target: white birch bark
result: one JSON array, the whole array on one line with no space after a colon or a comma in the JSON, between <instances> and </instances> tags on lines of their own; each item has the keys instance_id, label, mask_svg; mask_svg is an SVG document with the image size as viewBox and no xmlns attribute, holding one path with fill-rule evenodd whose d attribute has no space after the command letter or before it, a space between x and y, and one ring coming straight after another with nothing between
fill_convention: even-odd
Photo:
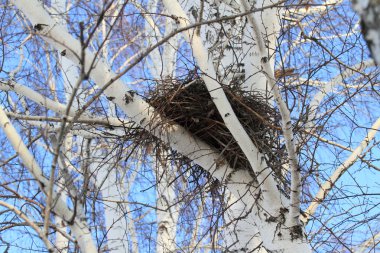
<instances>
[{"instance_id":1,"label":"white birch bark","mask_svg":"<svg viewBox=\"0 0 380 253\"><path fill-rule=\"evenodd\" d=\"M166 159L170 151L161 150L161 154L155 154L154 161L152 167L156 175L156 201L157 209L156 213L157 227L156 252L163 253L175 252L177 247L176 242L176 238L177 224L179 213L178 207L179 203L175 203L177 200L173 182L175 179L175 169L171 163ZM163 46L163 52L161 56L158 49L154 50L150 57L150 62L151 66L150 71L154 79L158 80L162 80L174 78L175 70L176 51L178 36L173 36L175 37ZM152 38L151 43L158 43L157 33L160 31L152 19L148 23L149 25L146 29L147 34L155 34L154 38ZM172 31L173 23L170 19L166 19L165 28L165 33L168 34ZM157 1L152 1L148 6L148 11L152 13L157 13Z\"/></svg>"},{"instance_id":2,"label":"white birch bark","mask_svg":"<svg viewBox=\"0 0 380 253\"><path fill-rule=\"evenodd\" d=\"M293 239L291 233L291 227L288 226L286 222L286 216L288 213L288 199L282 198L279 203L271 202L271 198L265 198L254 182L250 181L249 172L240 170L234 173L226 184L227 187L236 198L241 201L240 208L247 207L247 208L239 210L246 210L246 215L240 218L240 222L246 222L250 224L255 224L259 232L264 247L267 251L280 252L311 252L308 244L305 239ZM277 206L282 205L281 208ZM273 207L270 206L271 203Z\"/></svg>"},{"instance_id":3,"label":"white birch bark","mask_svg":"<svg viewBox=\"0 0 380 253\"><path fill-rule=\"evenodd\" d=\"M65 175L61 172L65 170L68 171L68 170L69 169L64 166L66 165L62 159L64 157L60 157L59 162L59 176L57 190L59 193L62 199L62 201L67 202L68 198L65 177ZM57 232L56 235L56 246L59 252L64 253L68 252L69 242L68 238L61 233ZM67 224L66 223L63 219L58 216L55 216L55 223L58 229L66 232L67 228ZM65 140L63 149L63 153L67 155L67 150L71 149L72 143L72 136L69 134Z\"/></svg>"},{"instance_id":4,"label":"white birch bark","mask_svg":"<svg viewBox=\"0 0 380 253\"><path fill-rule=\"evenodd\" d=\"M0 124L12 145L13 147L18 153L24 164L40 185L42 191L46 194L49 181L43 174L41 169L23 142L21 138L14 127L7 117L4 111L0 108ZM56 203L52 207L52 211L58 215L68 223L72 232L76 238L79 246L82 252L95 252L97 251L93 241L87 224L85 220L80 219L68 208L66 204L60 197L54 191L52 196Z\"/></svg>"},{"instance_id":5,"label":"white birch bark","mask_svg":"<svg viewBox=\"0 0 380 253\"><path fill-rule=\"evenodd\" d=\"M109 202L105 201L104 206L105 217L107 232L107 249L113 252L129 252L129 245L128 232L135 232L128 229L125 215L124 204L119 204L113 201ZM116 184L117 180L117 175L112 163L112 161L117 162L113 160L109 163L108 163L100 169L95 182L100 189L103 199L106 200L110 198L117 199L122 202L125 197L122 193L125 193L124 188L120 185ZM66 78L66 92L68 101L73 91L72 86L78 78L78 72L76 67L70 60L65 57L62 57L62 70ZM79 104L73 106L78 109L81 104L85 104L84 92L80 92L76 99ZM62 1L56 1L55 6L59 11L64 12L65 10L65 3ZM136 245L135 235L134 237L132 233L133 243L133 252L138 252ZM100 164L94 161L89 165L92 171ZM59 14L57 19L60 23L65 24L65 22ZM97 154L99 155L99 151L94 153L95 160L98 159ZM105 47L103 51L107 51ZM120 190L121 187L124 190ZM104 28L103 31L105 33Z\"/></svg>"},{"instance_id":6,"label":"white birch bark","mask_svg":"<svg viewBox=\"0 0 380 253\"><path fill-rule=\"evenodd\" d=\"M225 250L229 252L241 253L245 252L260 253L268 253L265 249L262 244L263 240L262 240L259 232L253 219L241 218L248 215L251 218L250 212L252 207L248 205L244 205L243 201L239 201L233 194L228 194L226 202L228 208L224 214L224 218L226 226L223 230L225 231L223 236L224 238Z\"/></svg>"},{"instance_id":7,"label":"white birch bark","mask_svg":"<svg viewBox=\"0 0 380 253\"><path fill-rule=\"evenodd\" d=\"M65 110L66 106L65 106L42 95L32 89L28 87L18 83L11 80L6 81L8 82L1 82L0 85L0 90L7 91L13 91L32 100L38 104L56 112L59 114L63 114Z\"/></svg>"},{"instance_id":8,"label":"white birch bark","mask_svg":"<svg viewBox=\"0 0 380 253\"><path fill-rule=\"evenodd\" d=\"M153 166L155 166L157 184L156 189L157 209L156 213L157 219L157 228L158 226L157 236L156 253L168 253L176 251L176 236L177 224L179 212L178 205L175 200L177 200L174 188L175 173L172 168L168 161L162 160L159 158L157 158ZM165 159L164 154L160 158Z\"/></svg>"},{"instance_id":9,"label":"white birch bark","mask_svg":"<svg viewBox=\"0 0 380 253\"><path fill-rule=\"evenodd\" d=\"M118 166L118 156L116 152L109 153L101 147L101 145L95 143L91 145L92 155L91 153L89 168L90 166L91 175L94 175L94 182L100 191L103 201L105 221L107 232L107 248L112 252L118 253L131 252L129 249L129 245L130 241L128 235L128 228L126 216L126 211L123 203L125 202L126 194L125 188L121 184L117 174Z\"/></svg>"},{"instance_id":10,"label":"white birch bark","mask_svg":"<svg viewBox=\"0 0 380 253\"><path fill-rule=\"evenodd\" d=\"M67 237L66 237L61 233L57 231L56 236L55 245L59 252L63 253L67 253L68 251L69 241ZM66 232L66 226L64 222L60 217L56 216L55 219L55 223L58 229ZM62 198L65 199L65 197Z\"/></svg>"},{"instance_id":11,"label":"white birch bark","mask_svg":"<svg viewBox=\"0 0 380 253\"><path fill-rule=\"evenodd\" d=\"M362 33L363 33L366 40L372 56L377 64L378 66L380 63L380 4L378 0L352 0L353 6L356 11L360 14L361 18Z\"/></svg>"},{"instance_id":12,"label":"white birch bark","mask_svg":"<svg viewBox=\"0 0 380 253\"><path fill-rule=\"evenodd\" d=\"M60 158L58 165L59 163L59 176L57 188L57 193L58 191L60 195L63 202L67 202L68 198L66 186L65 177L62 173L63 170L67 170L67 168L64 168L64 163L63 163ZM58 232L56 234L56 246L59 252L64 253L68 252L69 242L68 238L63 235L62 233ZM60 217L59 216L55 216L55 222L56 226L58 229L66 232L67 226L66 222ZM64 146L64 150L66 150L68 145L67 141L65 141ZM69 136L67 140L71 140Z\"/></svg>"},{"instance_id":13,"label":"white birch bark","mask_svg":"<svg viewBox=\"0 0 380 253\"><path fill-rule=\"evenodd\" d=\"M295 142L293 134L292 123L290 117L290 113L287 106L283 100L279 89L275 82L275 79L273 71L273 63L270 64L268 59L271 55L267 52L270 47L264 40L270 41L271 39L269 36L262 35L262 29L260 29L258 20L253 14L248 15L248 19L252 27L254 38L257 44L258 54L260 57L262 62L261 66L268 80L269 86L272 91L280 112L282 125L282 129L289 160L289 164L291 168L291 185L290 208L288 218L289 219L288 224L292 227L299 227L300 205L301 184L300 179L300 169L298 164L298 160L295 147ZM244 11L250 11L250 6L246 0L240 0ZM279 22L273 21L267 24L275 24ZM278 26L277 29L273 29L277 34ZM273 33L272 35L272 39L273 41ZM264 4L263 0L262 4ZM302 234L298 236L302 236Z\"/></svg>"},{"instance_id":14,"label":"white birch bark","mask_svg":"<svg viewBox=\"0 0 380 253\"><path fill-rule=\"evenodd\" d=\"M128 227L126 219L126 211L123 204L119 204L115 202L107 202L108 198L124 200L120 195L121 193L117 183L114 183L118 180L115 171L115 167L104 168L104 165L99 172L98 177L103 178L104 182L101 188L101 193L104 200L106 226L107 230L107 241L108 249L115 253L119 252L122 253L126 252L130 252L129 247L130 241L128 237ZM104 176L108 172L110 174ZM132 251L137 253L139 251Z\"/></svg>"},{"instance_id":15,"label":"white birch bark","mask_svg":"<svg viewBox=\"0 0 380 253\"><path fill-rule=\"evenodd\" d=\"M127 114L135 121L149 131L153 129L152 133L166 141L185 155L187 155L202 166L211 173L226 184L236 198L237 203L231 206L227 211L229 215L226 220L231 222L231 229L226 230L226 248L231 246L229 249L242 252L248 249L252 249L261 244L270 251L277 252L292 252L309 251L306 241L298 240L293 240L289 234L289 227L294 226L298 221L299 212L297 200L299 196L299 179L292 180L292 199L291 203L282 197L274 187L268 187L268 185L260 185L261 182L256 182L246 171L234 171L225 164L220 162L219 154L210 150L208 145L201 142L188 133L182 128L175 125L160 127L155 126L161 119L160 117L150 118L154 110L139 97L137 95L133 96L133 91L126 87L124 87L122 82L117 81L104 93L115 102ZM243 88L249 90L255 90L260 89L264 92L268 92L268 87L276 87L271 82L273 78L272 60L275 58L271 56L268 65L263 59L264 52L271 52L271 50L259 50L255 43L260 40L245 41L250 43L243 43L241 51L246 52L246 55L239 55L238 60L234 59L234 55L230 52L226 52L226 55L219 54L219 59L216 55L229 46L225 41L215 45L223 50L210 50L215 43L209 44L203 42L206 34L203 30L210 32L216 32L212 28L202 29L201 34L203 46L206 50L202 50L211 56L206 61L197 55L199 62L205 62L202 71L207 74L211 74L218 82L228 83L238 77L244 79L245 83ZM25 11L32 21L32 26L39 24L44 24L42 31L34 30L33 34L27 37L38 36L38 33L61 52L67 52L68 62L72 61L75 63L70 63L75 69L78 65L76 55L81 52L77 42L65 29L60 30L59 25L65 26L64 22L50 23L49 19L38 6L39 2L31 0L32 1L14 1L24 5L28 5ZM314 214L318 207L321 201L325 199L329 192L342 174L353 164L359 159L364 157L363 153L370 149L369 142L374 139L374 133L372 137L372 129L357 149L353 150L349 147L343 148L348 151L353 151L345 163L336 170L332 176L330 181L325 183L321 188L312 205L307 211L308 218ZM272 38L275 38L275 34L269 31L276 31L276 25L273 19L276 13L275 9L271 9L269 13L274 13L271 15L264 15L261 13L253 13L254 19L260 28L255 30L247 25L247 31L244 35L256 33L257 37L261 35L272 43ZM97 63L95 68L91 72L91 78L103 88L107 80L120 77L111 71L108 64L100 59ZM208 5L218 4L219 12L224 8L224 14L240 12L242 6L248 2L235 0L217 0L206 2L207 8L212 8ZM162 210L171 205L166 201L162 201L162 199L174 199L174 195L162 185L157 185L158 203ZM51 100L46 101L44 98L36 96L36 92L28 95L48 107L53 108L61 115L65 114L66 106L55 102ZM343 80L343 73L342 76L335 79L324 88L315 98L311 104L310 108L318 107L323 99L325 94L332 91L334 82L339 82ZM162 63L161 57L168 57L167 62L171 57L165 54L155 57L154 52L159 50L155 50L152 54L152 67L158 67L151 72L157 75L168 76L170 72L159 69L163 66L157 66L156 63ZM296 161L295 156L293 138L291 134L292 129L285 126L285 133L287 130L289 134L284 133L287 140L287 149L291 157L291 161ZM69 111L70 116L69 121L88 120L87 124L91 124L89 119L96 120L87 115L77 118L77 111L81 110L82 101L77 106L73 106L76 110ZM343 2L341 1L327 1L319 6L303 9L306 14L312 11L321 12L326 12L332 6L326 6L334 2ZM115 191L104 190L104 195L109 197L104 202L117 203L117 199L122 200L121 194L113 194ZM163 241L167 249L174 248L166 242L173 241L173 234L165 233L158 241ZM249 142L244 149L246 154L250 156L250 161L254 164L261 160L252 158L255 152L248 149L252 146ZM283 125L289 124L290 120L289 114L286 110L286 106L282 106ZM172 217L164 217L169 212L163 212L156 217L164 223L168 220L174 224ZM80 133L90 138L94 137L98 132L91 134L85 133L91 126L85 129L75 129L76 133ZM362 6L373 2L369 0L360 2L354 1L356 4L361 5L363 13L369 10L370 4L363 9ZM27 120L35 120L39 117L17 114L13 114L13 116ZM220 103L220 110L225 112L228 111L228 104L225 100ZM4 90L12 90L13 81L11 77L11 82L1 85ZM9 97L9 103L16 108L18 100ZM131 56L131 59L127 59L124 66L132 66L134 62ZM105 188L112 187L111 182L114 177L112 174L110 182L104 181ZM237 120L231 120L230 129L240 124ZM237 131L235 137L240 134L240 141L244 140L244 134ZM313 108L311 111L312 121L317 117ZM176 20L178 13L172 16L167 16L167 20L171 19ZM89 63L94 55L88 49ZM54 84L50 78L48 83L53 90ZM188 40L193 41L193 34L197 34L197 28ZM296 169L296 163L293 167L293 174L297 176ZM254 169L262 169L265 165L260 164ZM286 214L287 212L283 209L291 207L290 214ZM244 67L234 66L240 62L243 62ZM232 34L239 34L239 30L235 31L228 31ZM114 117L115 125L122 125ZM113 229L112 223L108 222L107 227ZM378 127L377 121L373 127L378 131ZM223 27L230 29L232 25L228 24ZM281 101L281 97L277 91L277 99ZM104 178L110 176L100 174L98 176ZM29 93L25 88L20 93ZM79 220L84 217L82 213L78 216ZM5 121L4 128L9 125L8 121ZM368 15L370 18L377 20L373 15ZM35 6L37 15L32 13ZM241 50L236 45L233 50ZM21 101L26 109L26 101ZM58 117L54 117L55 122L59 122ZM110 210L115 209L115 206L110 205ZM107 55L107 50L104 49L103 55ZM255 1L260 5L264 1ZM195 21L203 20L198 18L194 17ZM351 75L351 71L346 71L347 75ZM259 239L253 243L252 238ZM159 40L155 40L150 44L154 44ZM124 208L128 213L128 205ZM81 231L77 230L77 234L81 235ZM165 32L170 31L169 25ZM334 143L328 140L324 141L328 143ZM137 252L137 247L131 251ZM127 224L126 229L131 233ZM245 72L238 72L243 68ZM243 12L250 8L245 7ZM57 129L52 126L48 129ZM59 244L58 237L55 243ZM313 122L308 127L311 129ZM61 219L57 216L57 222ZM62 218L62 222L68 220ZM265 27L270 24L274 26ZM220 92L221 96L216 98L224 97ZM188 15L193 14L188 11ZM371 9L370 13L375 13ZM39 119L45 120L41 116ZM264 188L264 192L259 190ZM239 22L244 19L246 18L241 18ZM47 20L46 27L44 22ZM159 26L162 24L153 24ZM203 51L195 49L194 51ZM12 115L10 112L6 115ZM316 137L322 140L322 137ZM107 201L111 199L116 201ZM173 24L170 20L168 23ZM336 142L334 145L339 146ZM169 44L168 42L163 48ZM111 234L108 238L112 238ZM367 245L363 243L363 247ZM167 69L174 69L170 67ZM366 250L362 248L361 251ZM173 59L172 63L175 64Z\"/></svg>"}]
</instances>

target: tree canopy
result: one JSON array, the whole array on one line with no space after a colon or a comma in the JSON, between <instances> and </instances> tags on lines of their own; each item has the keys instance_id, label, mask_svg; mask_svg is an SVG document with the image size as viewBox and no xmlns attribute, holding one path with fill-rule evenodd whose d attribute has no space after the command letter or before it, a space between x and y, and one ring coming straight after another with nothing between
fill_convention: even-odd
<instances>
[{"instance_id":1,"label":"tree canopy","mask_svg":"<svg viewBox=\"0 0 380 253\"><path fill-rule=\"evenodd\" d=\"M317 0L164 0L160 1L96 0L2 0L0 20L0 144L0 249L6 252L248 252L260 253L281 252L378 252L380 239L379 220L379 193L380 153L377 133L380 127L379 92L380 32L379 1Z\"/></svg>"}]
</instances>

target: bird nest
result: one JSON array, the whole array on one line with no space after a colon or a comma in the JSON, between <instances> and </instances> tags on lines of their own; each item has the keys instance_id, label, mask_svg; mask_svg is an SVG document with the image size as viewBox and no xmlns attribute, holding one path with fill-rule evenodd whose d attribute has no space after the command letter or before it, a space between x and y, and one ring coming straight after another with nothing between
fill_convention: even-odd
<instances>
[{"instance_id":1,"label":"bird nest","mask_svg":"<svg viewBox=\"0 0 380 253\"><path fill-rule=\"evenodd\" d=\"M238 144L226 126L213 101L202 79L198 78L191 81L182 82L173 80L160 82L157 87L150 95L149 103L156 109L157 113L174 122L180 125L199 138L220 152L231 167L237 170L248 170L252 171L251 165ZM222 87L236 115L252 141L256 146L260 152L264 154L267 165L274 171L277 178L282 177L281 172L282 163L284 162L284 152L279 152L280 148L280 127L278 122L279 116L277 111L269 104L267 99L257 92L249 92L243 91L237 86L224 86Z\"/></svg>"}]
</instances>

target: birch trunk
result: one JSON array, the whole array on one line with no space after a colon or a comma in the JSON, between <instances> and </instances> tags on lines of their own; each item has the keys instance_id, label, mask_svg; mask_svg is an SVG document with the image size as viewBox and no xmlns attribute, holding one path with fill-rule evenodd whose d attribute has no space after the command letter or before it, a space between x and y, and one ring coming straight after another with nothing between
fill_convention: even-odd
<instances>
[{"instance_id":1,"label":"birch trunk","mask_svg":"<svg viewBox=\"0 0 380 253\"><path fill-rule=\"evenodd\" d=\"M176 252L176 234L178 217L179 213L177 200L174 188L175 173L168 162L164 160L156 159L155 165L156 169L156 176L157 184L156 188L157 208L156 214L157 218L157 225L158 229L157 234L157 247L156 252L161 253L165 253Z\"/></svg>"},{"instance_id":2,"label":"birch trunk","mask_svg":"<svg viewBox=\"0 0 380 253\"><path fill-rule=\"evenodd\" d=\"M246 205L241 201L239 201L233 194L228 194L226 203L227 203L228 208L225 213L224 218L226 226L223 230L224 230L224 239L225 249L229 252L244 253L242 252L263 253L268 253L262 245L263 241L250 213L252 207Z\"/></svg>"},{"instance_id":3,"label":"birch trunk","mask_svg":"<svg viewBox=\"0 0 380 253\"><path fill-rule=\"evenodd\" d=\"M93 180L100 192L103 202L105 219L107 242L107 249L113 252L119 253L130 252L129 248L130 240L128 234L129 233L128 228L126 211L123 203L126 201L126 190L120 183L120 179L117 174L118 168L118 157L117 152L109 153L98 144L94 143L91 146L91 156L89 166L92 175L95 175Z\"/></svg>"}]
</instances>

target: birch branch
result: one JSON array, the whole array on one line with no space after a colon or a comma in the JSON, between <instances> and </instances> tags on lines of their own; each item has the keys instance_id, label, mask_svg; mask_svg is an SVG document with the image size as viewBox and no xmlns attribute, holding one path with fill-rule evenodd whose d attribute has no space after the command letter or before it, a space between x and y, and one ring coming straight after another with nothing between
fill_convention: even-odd
<instances>
[{"instance_id":1,"label":"birch branch","mask_svg":"<svg viewBox=\"0 0 380 253\"><path fill-rule=\"evenodd\" d=\"M58 102L59 101L54 101L44 96L28 87L15 82L9 81L12 83L8 84L0 81L0 90L9 91L14 91L19 94L26 97L40 105L45 107L59 114L64 115L67 106ZM75 121L75 123L94 124L117 127L123 127L131 129L136 125L129 121L125 121L119 118L110 117L105 120L103 119L97 118L90 116L85 113L85 114ZM44 116L32 115L23 115L10 112L5 113L10 117L19 119L23 120L36 121L62 122L62 118ZM75 114L74 110L70 110L67 118L67 122L73 122ZM122 133L125 134L125 132Z\"/></svg>"},{"instance_id":2,"label":"birch branch","mask_svg":"<svg viewBox=\"0 0 380 253\"><path fill-rule=\"evenodd\" d=\"M32 100L38 104L54 111L60 114L63 114L66 108L66 106L56 101L54 101L44 96L39 93L28 87L18 83L11 80L7 81L9 82L0 81L0 90L7 91L13 91Z\"/></svg>"},{"instance_id":3,"label":"birch branch","mask_svg":"<svg viewBox=\"0 0 380 253\"><path fill-rule=\"evenodd\" d=\"M41 169L36 161L25 145L17 131L9 120L2 108L0 108L0 124L7 137L15 150L19 155L25 166L38 182L42 191L47 195L49 181L43 174ZM66 221L74 220L70 225L71 230L77 239L79 244L79 246L84 253L91 252L97 252L96 248L91 237L91 234L85 221L79 221L77 217L73 217L73 213L62 200L59 195L53 192L53 199L56 200L55 204L52 209L56 213L63 219Z\"/></svg>"},{"instance_id":4,"label":"birch branch","mask_svg":"<svg viewBox=\"0 0 380 253\"><path fill-rule=\"evenodd\" d=\"M75 123L79 123L91 125L99 125L113 127L132 127L134 123L128 122L123 122L116 118L110 118L109 120L105 119L97 118L93 118L86 116L82 116L82 117L78 119ZM57 117L53 117L34 115L28 115L18 114L10 112L6 112L7 116L13 118L21 120L30 121L37 121L42 122L40 121L55 122L62 122L62 118ZM68 116L70 117L67 117L67 122L73 122L73 117Z\"/></svg>"},{"instance_id":5,"label":"birch branch","mask_svg":"<svg viewBox=\"0 0 380 253\"><path fill-rule=\"evenodd\" d=\"M366 137L364 139L360 144L351 154L334 172L330 177L320 188L318 192L315 196L312 202L309 206L305 211L305 215L301 216L301 220L306 224L311 218L314 214L319 205L324 201L328 194L335 184L339 179L356 161L364 150L374 138L380 127L380 118L379 117L375 123L372 126Z\"/></svg>"},{"instance_id":6,"label":"birch branch","mask_svg":"<svg viewBox=\"0 0 380 253\"><path fill-rule=\"evenodd\" d=\"M25 213L18 209L14 206L5 202L1 201L0 200L0 205L8 209L13 212L23 220L24 220L26 224L32 228L37 233L40 238L44 243L49 252L58 252L48 239L43 232L35 222L29 219L29 218Z\"/></svg>"},{"instance_id":7,"label":"birch branch","mask_svg":"<svg viewBox=\"0 0 380 253\"><path fill-rule=\"evenodd\" d=\"M263 69L267 75L267 79L273 92L274 97L278 105L281 117L281 125L285 141L286 148L288 153L290 168L291 166L291 186L290 207L289 218L290 216L289 226L294 227L299 226L300 206L301 180L300 169L298 163L292 126L290 117L290 113L285 102L283 100L279 89L275 82L274 72L269 64L269 59L267 54L264 40L254 15L248 15L248 20L251 24L253 28L255 40L257 41L259 52L262 58L261 58ZM247 11L251 9L247 1L245 0L240 0L244 11Z\"/></svg>"},{"instance_id":8,"label":"birch branch","mask_svg":"<svg viewBox=\"0 0 380 253\"><path fill-rule=\"evenodd\" d=\"M306 4L305 7L301 8L291 9L288 11L293 12L299 15L302 14L306 15L310 15L314 13L323 13L328 11L329 9L330 8L342 3L344 1L342 0L328 0L324 2L326 3L320 4L315 4L317 5L310 4Z\"/></svg>"}]
</instances>

